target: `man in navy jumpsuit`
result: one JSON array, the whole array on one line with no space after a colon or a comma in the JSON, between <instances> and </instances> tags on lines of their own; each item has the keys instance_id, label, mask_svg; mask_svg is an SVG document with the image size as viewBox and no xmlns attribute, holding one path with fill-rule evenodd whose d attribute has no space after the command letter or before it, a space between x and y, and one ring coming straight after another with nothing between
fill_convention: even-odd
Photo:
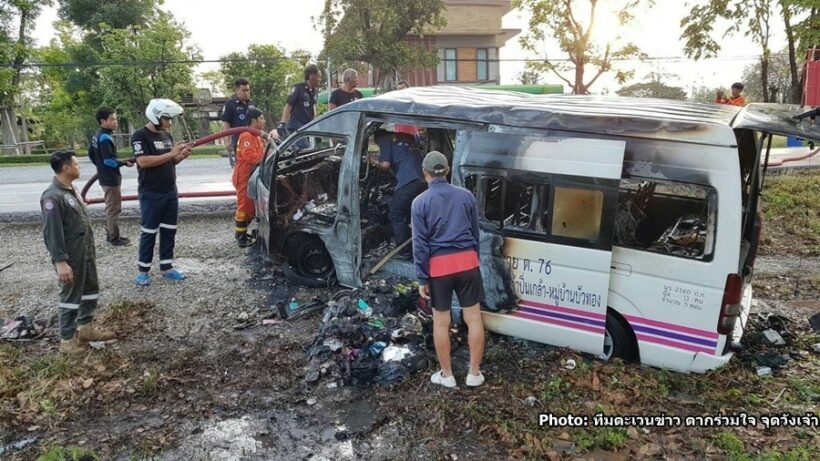
<instances>
[{"instance_id":1,"label":"man in navy jumpsuit","mask_svg":"<svg viewBox=\"0 0 820 461\"><path fill-rule=\"evenodd\" d=\"M413 255L421 297L428 299L434 311L434 343L441 370L431 376L431 382L447 387L456 387L456 380L452 373L450 351L450 309L454 290L463 310L463 317L468 329L468 341L470 353L470 365L466 380L466 386L480 386L485 381L480 369L484 346L484 331L479 304L485 299L479 261L479 238L478 209L476 199L468 190L448 184L446 177L449 169L446 157L438 151L432 151L425 156L422 167L429 188L415 199L412 204Z\"/></svg>"},{"instance_id":2,"label":"man in navy jumpsuit","mask_svg":"<svg viewBox=\"0 0 820 461\"><path fill-rule=\"evenodd\" d=\"M321 81L321 73L316 65L309 65L304 72L304 82L294 85L291 90L280 121L279 127L280 135L283 139L290 133L298 129L313 120L316 115L316 104L318 87Z\"/></svg>"},{"instance_id":3,"label":"man in navy jumpsuit","mask_svg":"<svg viewBox=\"0 0 820 461\"><path fill-rule=\"evenodd\" d=\"M185 276L173 267L174 250L178 216L178 201L175 165L187 158L191 153L191 145L184 143L174 144L173 139L169 133L173 118L182 114L182 108L171 100L155 99L149 103L146 113L149 122L142 128L135 131L131 140L133 152L138 166L138 189L141 217L141 232L139 245L138 274L135 278L137 286L147 286L152 282L149 273L151 269L157 235L159 234L159 242L160 268L163 278L176 281L184 280Z\"/></svg>"},{"instance_id":4,"label":"man in navy jumpsuit","mask_svg":"<svg viewBox=\"0 0 820 461\"><path fill-rule=\"evenodd\" d=\"M223 129L248 126L249 122L247 115L248 110L256 106L255 102L250 97L250 85L248 79L240 78L235 80L235 97L225 103L221 117L223 124ZM239 135L232 135L229 147L230 152L235 152Z\"/></svg>"}]
</instances>

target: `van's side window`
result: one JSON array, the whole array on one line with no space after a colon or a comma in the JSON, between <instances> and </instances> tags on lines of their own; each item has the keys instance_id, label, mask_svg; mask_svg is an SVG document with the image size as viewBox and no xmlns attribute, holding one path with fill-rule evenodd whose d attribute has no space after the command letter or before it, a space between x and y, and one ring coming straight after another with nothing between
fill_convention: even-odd
<instances>
[{"instance_id":1,"label":"van's side window","mask_svg":"<svg viewBox=\"0 0 820 461\"><path fill-rule=\"evenodd\" d=\"M633 177L621 181L615 226L614 245L642 249L647 251L694 259L707 259L711 256L715 227L714 211L709 203L716 203L714 189L702 185Z\"/></svg>"},{"instance_id":2,"label":"van's side window","mask_svg":"<svg viewBox=\"0 0 820 461\"><path fill-rule=\"evenodd\" d=\"M482 214L485 220L500 224L503 211L503 180L496 178L483 178L482 183L484 194L483 212Z\"/></svg>"},{"instance_id":3,"label":"van's side window","mask_svg":"<svg viewBox=\"0 0 820 461\"><path fill-rule=\"evenodd\" d=\"M546 234L546 226L543 222L541 216L548 217L549 213L543 209L542 204L548 203L548 186L540 184L533 184L494 177L482 177L472 174L464 177L464 186L479 198L480 216L482 221L498 227L515 231Z\"/></svg>"},{"instance_id":4,"label":"van's side window","mask_svg":"<svg viewBox=\"0 0 820 461\"><path fill-rule=\"evenodd\" d=\"M604 194L599 190L595 190L555 186L554 195L553 216L551 230L553 236L566 237L592 241L598 239L600 232L603 206L604 202Z\"/></svg>"},{"instance_id":5,"label":"van's side window","mask_svg":"<svg viewBox=\"0 0 820 461\"><path fill-rule=\"evenodd\" d=\"M534 222L533 217L537 212L538 201L536 199L537 186L530 184L509 181L505 184L507 188L505 196L504 217L503 227L514 227L526 229L534 228Z\"/></svg>"}]
</instances>

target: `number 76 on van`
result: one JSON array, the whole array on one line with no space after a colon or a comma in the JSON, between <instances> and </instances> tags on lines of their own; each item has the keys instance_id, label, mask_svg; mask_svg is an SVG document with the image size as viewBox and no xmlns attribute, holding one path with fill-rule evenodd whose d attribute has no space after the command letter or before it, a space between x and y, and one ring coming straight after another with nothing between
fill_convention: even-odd
<instances>
[{"instance_id":1,"label":"number 76 on van","mask_svg":"<svg viewBox=\"0 0 820 461\"><path fill-rule=\"evenodd\" d=\"M506 256L507 267L512 271L519 271L531 273L534 272L545 275L550 275L552 271L551 260L546 260L542 258L538 258L537 260L531 260L527 258L522 258L514 256Z\"/></svg>"}]
</instances>

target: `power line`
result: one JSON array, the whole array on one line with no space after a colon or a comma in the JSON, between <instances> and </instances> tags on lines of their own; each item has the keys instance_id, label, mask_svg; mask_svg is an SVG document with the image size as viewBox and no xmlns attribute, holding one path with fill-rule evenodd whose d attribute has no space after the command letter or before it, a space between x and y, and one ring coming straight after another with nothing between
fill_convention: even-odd
<instances>
[{"instance_id":1,"label":"power line","mask_svg":"<svg viewBox=\"0 0 820 461\"><path fill-rule=\"evenodd\" d=\"M53 63L31 62L22 64L20 68L73 68L77 69L84 68L107 67L148 67L179 64L195 64L250 63L270 63L290 60L303 61L308 60L312 57L308 55L297 55L267 58L241 58L207 59L163 60L131 61L103 61L91 63L81 62ZM556 59L522 58L467 59L461 58L455 59L442 59L441 62L472 62L501 63L505 62L530 63L571 63L571 59L565 58ZM682 56L653 56L640 58L613 58L609 61L624 62L695 62L695 59ZM703 58L702 61L748 61L760 59L760 55L739 55L709 58ZM3 64L0 68L15 68L14 64ZM772 54L771 57L783 57L787 54Z\"/></svg>"}]
</instances>

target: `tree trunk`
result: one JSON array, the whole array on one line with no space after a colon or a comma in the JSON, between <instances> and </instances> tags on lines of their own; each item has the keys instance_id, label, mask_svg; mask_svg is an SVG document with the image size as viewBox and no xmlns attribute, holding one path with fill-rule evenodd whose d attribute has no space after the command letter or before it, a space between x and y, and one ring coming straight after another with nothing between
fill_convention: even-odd
<instances>
[{"instance_id":1,"label":"tree trunk","mask_svg":"<svg viewBox=\"0 0 820 461\"><path fill-rule=\"evenodd\" d=\"M20 14L20 20L18 32L17 49L13 63L14 73L12 79L12 88L16 91L16 90L20 83L22 67L25 61L25 33L29 17L29 11L25 9L21 9Z\"/></svg>"},{"instance_id":2,"label":"tree trunk","mask_svg":"<svg viewBox=\"0 0 820 461\"><path fill-rule=\"evenodd\" d=\"M573 94L586 94L586 89L584 83L585 63L581 57L576 65L575 72L575 79L573 91Z\"/></svg>"},{"instance_id":3,"label":"tree trunk","mask_svg":"<svg viewBox=\"0 0 820 461\"><path fill-rule=\"evenodd\" d=\"M761 56L761 82L764 102L772 102L769 89L769 61L768 57L764 55L765 56Z\"/></svg>"},{"instance_id":4,"label":"tree trunk","mask_svg":"<svg viewBox=\"0 0 820 461\"><path fill-rule=\"evenodd\" d=\"M788 51L790 75L791 92L788 96L792 103L801 104L802 95L802 91L796 53L796 41L793 27L791 23L792 14L785 2L781 0L781 6L788 46Z\"/></svg>"}]
</instances>

